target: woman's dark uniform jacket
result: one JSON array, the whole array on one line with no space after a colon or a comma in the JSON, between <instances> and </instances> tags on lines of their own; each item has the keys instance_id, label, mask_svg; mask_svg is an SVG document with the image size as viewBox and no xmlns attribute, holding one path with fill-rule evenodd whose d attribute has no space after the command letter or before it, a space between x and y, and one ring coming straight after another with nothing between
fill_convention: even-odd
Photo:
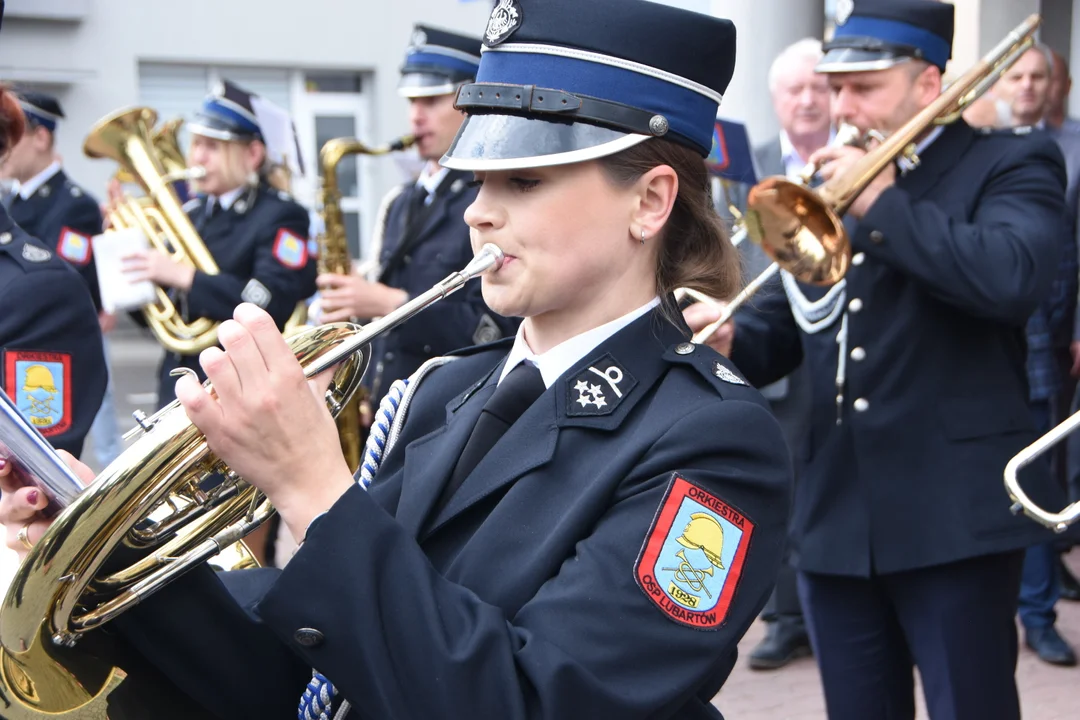
<instances>
[{"instance_id":1,"label":"woman's dark uniform jacket","mask_svg":"<svg viewBox=\"0 0 1080 720\"><path fill-rule=\"evenodd\" d=\"M755 386L788 374L804 356L809 364L813 394L809 441L795 452L801 471L792 515L796 566L808 572L865 577L923 567L1025 547L1049 536L1036 522L1012 515L1002 476L1007 460L1035 439L1028 403L1024 326L1029 315L1049 292L1064 237L1063 210L1064 164L1054 141L1042 136L978 131L959 121L948 127L921 155L922 163L882 194L859 223L848 222L855 262L847 274L848 353L842 423L837 425L837 332L840 324L812 336L799 331L784 292L773 292L736 315L732 359ZM1056 506L1049 476L1032 466L1020 478L1034 499ZM826 289L802 286L809 299L820 298Z\"/></svg>"},{"instance_id":2,"label":"woman's dark uniform jacket","mask_svg":"<svg viewBox=\"0 0 1080 720\"><path fill-rule=\"evenodd\" d=\"M74 266L89 288L95 308L101 308L99 285L90 239L102 232L102 215L97 201L60 170L47 181L28 199L16 195L11 204L10 213L13 220L28 233Z\"/></svg>"},{"instance_id":3,"label":"woman's dark uniform jacket","mask_svg":"<svg viewBox=\"0 0 1080 720\"><path fill-rule=\"evenodd\" d=\"M761 396L733 372L730 363L706 347L684 344L689 331L671 325L655 310L627 326L572 367L520 417L435 517L429 515L488 397L492 394L511 340L461 352L458 359L431 371L413 398L399 441L389 452L369 492L355 486L310 527L305 543L283 571L223 574L224 584L206 567L183 578L113 624L133 646L185 691L222 718L290 718L314 667L331 679L361 718L719 718L710 701L733 668L739 640L768 597L782 556L792 473L782 434ZM652 583L652 573L681 571L684 589L696 580L699 602L710 604L700 580L722 603L695 622L671 603L667 583ZM730 518L721 540L702 540L685 513L707 507L704 515ZM694 543L711 546L725 569L702 562ZM665 538L670 542L653 565L647 548ZM128 663L136 681L149 665L140 656ZM619 373L620 398L593 369L612 377ZM139 717L119 713L125 692L116 693L113 717ZM690 563L680 568L679 550Z\"/></svg>"},{"instance_id":4,"label":"woman's dark uniform jacket","mask_svg":"<svg viewBox=\"0 0 1080 720\"><path fill-rule=\"evenodd\" d=\"M179 294L179 306L188 319L203 317L218 321L231 319L236 306L243 302L251 302L265 309L282 330L298 303L315 293L316 247L309 239L309 213L286 194L261 183L239 197L227 210L217 204L207 218L205 196L200 196L184 205L189 217L219 267L219 275L209 275L197 270L190 290ZM163 406L175 398L174 390L176 379L168 375L174 368L185 367L194 370L205 380L197 354L184 356L166 352L159 373L159 406Z\"/></svg>"},{"instance_id":5,"label":"woman's dark uniform jacket","mask_svg":"<svg viewBox=\"0 0 1080 720\"><path fill-rule=\"evenodd\" d=\"M469 185L473 173L450 171L443 179L428 205L424 206L414 183L406 186L388 208L383 235L385 240L380 251L379 281L391 287L405 290L412 297L421 294L452 273L462 269L473 257L469 228L463 219L465 211L476 199L478 189ZM375 340L372 349L373 366L365 380L376 405L395 380L407 378L429 359L472 345L487 343L515 333L519 319L499 316L488 309L482 297L480 281L476 279L454 294Z\"/></svg>"},{"instance_id":6,"label":"woman's dark uniform jacket","mask_svg":"<svg viewBox=\"0 0 1080 720\"><path fill-rule=\"evenodd\" d=\"M0 208L0 385L28 418L54 446L78 456L103 398L107 380L107 371L100 328L90 293L75 271L63 260L16 225L4 210Z\"/></svg>"}]
</instances>

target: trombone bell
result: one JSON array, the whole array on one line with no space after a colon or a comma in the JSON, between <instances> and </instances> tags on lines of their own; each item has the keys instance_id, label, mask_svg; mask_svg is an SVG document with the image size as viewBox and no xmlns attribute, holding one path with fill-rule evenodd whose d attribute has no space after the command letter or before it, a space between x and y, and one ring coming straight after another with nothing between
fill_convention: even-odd
<instances>
[{"instance_id":1,"label":"trombone bell","mask_svg":"<svg viewBox=\"0 0 1080 720\"><path fill-rule=\"evenodd\" d=\"M753 187L749 192L746 217L746 228L750 236L772 259L802 282L817 285L833 285L844 277L850 265L851 257L850 248L841 218L811 190L805 186L779 177L770 177Z\"/></svg>"}]
</instances>

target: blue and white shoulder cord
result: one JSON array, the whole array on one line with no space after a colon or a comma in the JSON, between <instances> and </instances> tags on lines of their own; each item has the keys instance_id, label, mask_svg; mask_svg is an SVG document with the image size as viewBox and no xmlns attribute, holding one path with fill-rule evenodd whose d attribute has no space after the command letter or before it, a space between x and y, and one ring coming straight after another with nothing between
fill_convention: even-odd
<instances>
[{"instance_id":1,"label":"blue and white shoulder cord","mask_svg":"<svg viewBox=\"0 0 1080 720\"><path fill-rule=\"evenodd\" d=\"M360 466L358 482L365 490L370 487L383 459L397 441L406 417L408 406L419 383L429 371L457 358L439 357L428 361L408 379L395 381L381 402L369 432ZM299 703L298 720L342 720L349 711L349 703L345 700L334 714L332 702L338 692L329 679L313 669L312 676Z\"/></svg>"},{"instance_id":2,"label":"blue and white shoulder cord","mask_svg":"<svg viewBox=\"0 0 1080 720\"><path fill-rule=\"evenodd\" d=\"M798 282L789 272L781 270L782 283L789 301L794 319L801 329L808 334L816 334L834 325L838 317L841 321L836 340L838 347L838 361L835 381L836 385L837 425L841 424L846 374L847 344L846 279L842 279L836 284L821 298L815 301L809 300L798 286Z\"/></svg>"}]
</instances>

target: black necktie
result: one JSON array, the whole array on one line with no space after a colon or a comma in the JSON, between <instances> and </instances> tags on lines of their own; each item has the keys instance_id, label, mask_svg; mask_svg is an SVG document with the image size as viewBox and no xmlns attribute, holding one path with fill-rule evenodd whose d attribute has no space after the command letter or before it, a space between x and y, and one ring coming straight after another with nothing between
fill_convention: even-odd
<instances>
[{"instance_id":1,"label":"black necktie","mask_svg":"<svg viewBox=\"0 0 1080 720\"><path fill-rule=\"evenodd\" d=\"M203 212L198 215L195 224L196 231L201 233L205 228L216 211L216 198L209 195L206 199Z\"/></svg>"},{"instance_id":2,"label":"black necktie","mask_svg":"<svg viewBox=\"0 0 1080 720\"><path fill-rule=\"evenodd\" d=\"M423 214L428 196L428 190L422 185L415 186L411 195L408 200L406 219L406 224L409 233L418 227L420 217Z\"/></svg>"},{"instance_id":3,"label":"black necktie","mask_svg":"<svg viewBox=\"0 0 1080 720\"><path fill-rule=\"evenodd\" d=\"M500 382L495 391L485 404L440 499L436 513L444 507L469 474L502 436L513 424L545 391L545 385L539 369L530 363L523 361Z\"/></svg>"}]
</instances>

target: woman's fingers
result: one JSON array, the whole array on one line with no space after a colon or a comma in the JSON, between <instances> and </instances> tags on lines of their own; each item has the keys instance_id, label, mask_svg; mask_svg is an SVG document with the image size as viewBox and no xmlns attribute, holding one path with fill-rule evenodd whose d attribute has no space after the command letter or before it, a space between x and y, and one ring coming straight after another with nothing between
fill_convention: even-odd
<instances>
[{"instance_id":1,"label":"woman's fingers","mask_svg":"<svg viewBox=\"0 0 1080 720\"><path fill-rule=\"evenodd\" d=\"M21 523L25 523L37 517L37 513L42 510L48 505L49 499L43 491L36 487L21 487L11 492L4 492L3 497L0 501L0 519L5 525Z\"/></svg>"},{"instance_id":2,"label":"woman's fingers","mask_svg":"<svg viewBox=\"0 0 1080 720\"><path fill-rule=\"evenodd\" d=\"M350 309L346 308L323 312L321 317L322 323L330 323L342 321L350 321L354 316Z\"/></svg>"},{"instance_id":3,"label":"woman's fingers","mask_svg":"<svg viewBox=\"0 0 1080 720\"><path fill-rule=\"evenodd\" d=\"M303 375L299 362L270 315L260 308L250 303L243 303L234 310L234 319L244 327L257 351L261 361L271 373L281 378L291 378L299 380Z\"/></svg>"},{"instance_id":4,"label":"woman's fingers","mask_svg":"<svg viewBox=\"0 0 1080 720\"><path fill-rule=\"evenodd\" d=\"M83 481L84 484L88 485L94 480L96 476L93 470L87 465L83 463L65 450L57 450L58 454L79 479Z\"/></svg>"},{"instance_id":5,"label":"woman's fingers","mask_svg":"<svg viewBox=\"0 0 1080 720\"><path fill-rule=\"evenodd\" d=\"M52 523L39 518L31 521L15 522L5 525L5 543L8 548L16 552L21 561L41 539Z\"/></svg>"},{"instance_id":6,"label":"woman's fingers","mask_svg":"<svg viewBox=\"0 0 1080 720\"><path fill-rule=\"evenodd\" d=\"M339 288L347 285L349 281L349 277L345 275L327 273L317 276L316 283L320 291L324 291Z\"/></svg>"},{"instance_id":7,"label":"woman's fingers","mask_svg":"<svg viewBox=\"0 0 1080 720\"><path fill-rule=\"evenodd\" d=\"M200 353L199 361L213 387L215 392L219 398L240 398L242 391L243 383L231 359L224 351L217 347L211 347Z\"/></svg>"},{"instance_id":8,"label":"woman's fingers","mask_svg":"<svg viewBox=\"0 0 1080 720\"><path fill-rule=\"evenodd\" d=\"M175 387L175 393L189 419L205 434L209 435L218 431L225 424L224 413L220 405L206 390L196 377L190 374L185 374L177 380Z\"/></svg>"}]
</instances>

